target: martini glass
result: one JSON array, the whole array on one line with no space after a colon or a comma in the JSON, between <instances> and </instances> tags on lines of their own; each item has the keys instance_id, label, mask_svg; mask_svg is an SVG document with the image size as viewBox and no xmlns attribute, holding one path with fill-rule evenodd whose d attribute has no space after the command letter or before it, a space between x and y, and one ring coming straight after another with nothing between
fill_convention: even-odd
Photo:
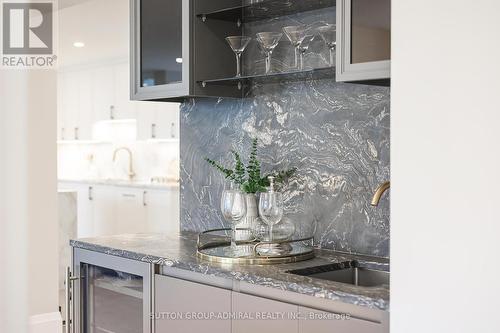
<instances>
[{"instance_id":1,"label":"martini glass","mask_svg":"<svg viewBox=\"0 0 500 333\"><path fill-rule=\"evenodd\" d=\"M304 60L305 54L309 48L311 43L314 39L315 36L313 35L307 35L303 40L299 48L300 56L299 70L304 70Z\"/></svg>"},{"instance_id":2,"label":"martini glass","mask_svg":"<svg viewBox=\"0 0 500 333\"><path fill-rule=\"evenodd\" d=\"M269 74L271 71L271 61L272 53L274 49L278 44L283 34L276 32L261 32L256 34L257 40L263 50L266 54L266 74Z\"/></svg>"},{"instance_id":3,"label":"martini glass","mask_svg":"<svg viewBox=\"0 0 500 333\"><path fill-rule=\"evenodd\" d=\"M326 25L318 28L318 31L320 35L329 49L330 59L329 58L330 66L334 66L334 58L336 46L336 25L334 24L326 24Z\"/></svg>"},{"instance_id":4,"label":"martini glass","mask_svg":"<svg viewBox=\"0 0 500 333\"><path fill-rule=\"evenodd\" d=\"M295 49L294 66L295 70L299 68L299 63L300 47L303 41L307 35L307 27L303 25L297 26L289 26L283 27L283 31Z\"/></svg>"},{"instance_id":5,"label":"martini glass","mask_svg":"<svg viewBox=\"0 0 500 333\"><path fill-rule=\"evenodd\" d=\"M241 56L243 52L251 40L251 37L243 36L229 36L225 38L227 42L235 54L236 56L236 67L237 65L236 73L236 77L240 77L241 75Z\"/></svg>"}]
</instances>

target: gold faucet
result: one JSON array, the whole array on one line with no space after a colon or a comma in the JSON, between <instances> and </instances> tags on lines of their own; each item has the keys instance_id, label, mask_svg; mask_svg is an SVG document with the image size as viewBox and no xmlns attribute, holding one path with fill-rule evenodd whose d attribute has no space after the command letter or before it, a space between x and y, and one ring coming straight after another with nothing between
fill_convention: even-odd
<instances>
[{"instance_id":1,"label":"gold faucet","mask_svg":"<svg viewBox=\"0 0 500 333\"><path fill-rule=\"evenodd\" d=\"M129 148L125 147L116 148L113 154L113 162L115 162L117 155L117 153L121 150L125 150L129 155L129 169L128 176L129 174L129 179L132 180L135 176L136 175L133 169L133 156L132 152Z\"/></svg>"},{"instance_id":2,"label":"gold faucet","mask_svg":"<svg viewBox=\"0 0 500 333\"><path fill-rule=\"evenodd\" d=\"M386 190L390 188L390 181L389 181L382 183L376 190L373 196L371 203L372 206L378 206L380 199L383 194Z\"/></svg>"}]
</instances>

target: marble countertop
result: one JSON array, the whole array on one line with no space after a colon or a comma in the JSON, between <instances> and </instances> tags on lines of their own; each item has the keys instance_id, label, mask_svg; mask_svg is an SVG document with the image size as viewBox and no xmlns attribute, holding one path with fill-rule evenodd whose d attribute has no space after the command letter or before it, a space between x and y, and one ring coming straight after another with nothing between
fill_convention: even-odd
<instances>
[{"instance_id":1,"label":"marble countertop","mask_svg":"<svg viewBox=\"0 0 500 333\"><path fill-rule=\"evenodd\" d=\"M347 262L355 260L364 266L381 270L389 271L389 263L388 259L352 255L326 250L316 250L316 258L306 261L288 264L272 265L227 265L205 262L196 257L196 244L197 234L190 232L183 232L179 235L153 234L130 234L71 240L70 244L74 247L156 264L169 266L214 276L242 281L253 284L290 291L321 298L339 301L380 310L389 311L389 303L390 295L388 287L362 287L287 273L286 271L329 264Z\"/></svg>"},{"instance_id":2,"label":"marble countertop","mask_svg":"<svg viewBox=\"0 0 500 333\"><path fill-rule=\"evenodd\" d=\"M145 181L130 181L126 180L100 179L58 179L58 182L63 183L75 183L80 184L99 185L103 185L125 187L141 188L148 189L164 189L179 188L179 182L175 182L157 183Z\"/></svg>"}]
</instances>

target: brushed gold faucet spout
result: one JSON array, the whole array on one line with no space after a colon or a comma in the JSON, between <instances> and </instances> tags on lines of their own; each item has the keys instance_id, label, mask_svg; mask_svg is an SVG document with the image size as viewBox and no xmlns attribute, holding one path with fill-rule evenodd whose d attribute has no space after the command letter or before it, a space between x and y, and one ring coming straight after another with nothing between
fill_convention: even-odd
<instances>
[{"instance_id":1,"label":"brushed gold faucet spout","mask_svg":"<svg viewBox=\"0 0 500 333\"><path fill-rule=\"evenodd\" d=\"M390 181L387 181L380 185L376 190L372 199L371 204L373 206L378 206L380 199L383 194L386 190L390 188Z\"/></svg>"},{"instance_id":2,"label":"brushed gold faucet spout","mask_svg":"<svg viewBox=\"0 0 500 333\"><path fill-rule=\"evenodd\" d=\"M117 154L120 150L123 150L127 152L129 156L129 169L128 176L129 174L129 179L132 180L135 176L136 175L133 168L133 156L132 152L129 148L125 147L120 147L115 150L113 154L113 162L116 160Z\"/></svg>"}]
</instances>

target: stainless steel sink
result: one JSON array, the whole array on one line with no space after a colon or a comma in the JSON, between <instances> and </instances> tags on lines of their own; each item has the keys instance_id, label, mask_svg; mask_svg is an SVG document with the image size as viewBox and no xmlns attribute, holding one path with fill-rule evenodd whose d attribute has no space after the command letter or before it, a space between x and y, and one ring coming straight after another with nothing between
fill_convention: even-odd
<instances>
[{"instance_id":1,"label":"stainless steel sink","mask_svg":"<svg viewBox=\"0 0 500 333\"><path fill-rule=\"evenodd\" d=\"M389 286L390 276L389 272L362 267L359 267L355 264L342 265L334 264L330 265L320 266L297 270L293 271L289 271L289 273L321 279L325 280L339 282L359 286L369 287L384 286L384 285Z\"/></svg>"}]
</instances>

